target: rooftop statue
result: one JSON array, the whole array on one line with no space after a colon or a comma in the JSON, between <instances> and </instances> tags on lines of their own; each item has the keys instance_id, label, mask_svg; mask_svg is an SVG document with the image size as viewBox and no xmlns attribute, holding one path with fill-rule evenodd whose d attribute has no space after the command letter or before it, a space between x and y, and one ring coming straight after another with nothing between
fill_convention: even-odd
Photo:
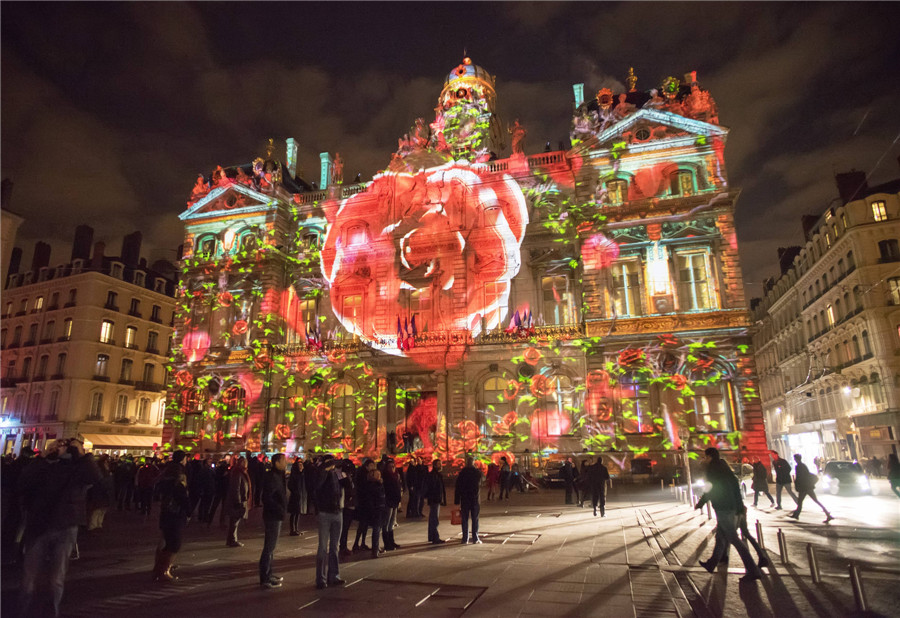
<instances>
[{"instance_id":1,"label":"rooftop statue","mask_svg":"<svg viewBox=\"0 0 900 618\"><path fill-rule=\"evenodd\" d=\"M516 119L513 127L508 128L508 133L512 136L511 140L512 148L512 154L524 154L524 143L527 132L521 124L520 124L518 119Z\"/></svg>"},{"instance_id":2,"label":"rooftop statue","mask_svg":"<svg viewBox=\"0 0 900 618\"><path fill-rule=\"evenodd\" d=\"M333 160L332 176L331 180L333 185L338 185L343 183L343 177L344 163L340 153L336 153L334 161Z\"/></svg>"}]
</instances>

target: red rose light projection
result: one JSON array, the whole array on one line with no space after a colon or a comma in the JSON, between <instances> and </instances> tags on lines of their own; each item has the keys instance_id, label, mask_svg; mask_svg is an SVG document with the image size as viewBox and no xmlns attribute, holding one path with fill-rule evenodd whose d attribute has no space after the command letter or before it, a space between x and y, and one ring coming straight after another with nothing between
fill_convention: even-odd
<instances>
[{"instance_id":1,"label":"red rose light projection","mask_svg":"<svg viewBox=\"0 0 900 618\"><path fill-rule=\"evenodd\" d=\"M456 161L415 174L388 172L377 175L367 191L344 200L336 212L327 213L330 223L321 254L322 271L330 286L332 309L344 327L370 344L430 331L467 331L472 337L501 325L507 316L510 282L520 269L520 249L528 219L524 194L510 176L491 174L486 167ZM422 365L455 365L461 360L462 352L437 359L426 350L406 345L381 345L382 352L411 357ZM416 323L409 304L410 295L438 309Z\"/></svg>"}]
</instances>

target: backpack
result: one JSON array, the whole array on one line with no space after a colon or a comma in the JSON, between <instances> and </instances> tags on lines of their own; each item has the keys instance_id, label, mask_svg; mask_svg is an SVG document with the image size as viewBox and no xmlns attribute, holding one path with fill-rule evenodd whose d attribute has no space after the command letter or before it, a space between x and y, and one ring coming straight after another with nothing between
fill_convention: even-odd
<instances>
[{"instance_id":1,"label":"backpack","mask_svg":"<svg viewBox=\"0 0 900 618\"><path fill-rule=\"evenodd\" d=\"M315 493L315 503L319 511L324 512L338 512L340 508L341 489L335 471L323 471L321 479Z\"/></svg>"}]
</instances>

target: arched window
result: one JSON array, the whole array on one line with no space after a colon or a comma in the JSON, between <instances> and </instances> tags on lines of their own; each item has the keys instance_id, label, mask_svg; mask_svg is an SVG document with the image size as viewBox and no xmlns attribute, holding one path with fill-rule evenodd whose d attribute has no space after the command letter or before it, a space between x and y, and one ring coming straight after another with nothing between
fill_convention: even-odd
<instances>
[{"instance_id":1,"label":"arched window","mask_svg":"<svg viewBox=\"0 0 900 618\"><path fill-rule=\"evenodd\" d=\"M862 357L858 339L857 335L852 335L852 344L853 360L858 360Z\"/></svg>"},{"instance_id":2,"label":"arched window","mask_svg":"<svg viewBox=\"0 0 900 618\"><path fill-rule=\"evenodd\" d=\"M114 414L114 420L119 420L127 418L128 400L128 396L125 394L118 394L116 402L116 406Z\"/></svg>"},{"instance_id":3,"label":"arched window","mask_svg":"<svg viewBox=\"0 0 900 618\"><path fill-rule=\"evenodd\" d=\"M870 344L869 337L867 330L862 331L862 339L864 351L864 355L868 356L872 355L872 349Z\"/></svg>"},{"instance_id":4,"label":"arched window","mask_svg":"<svg viewBox=\"0 0 900 618\"><path fill-rule=\"evenodd\" d=\"M207 234L197 240L195 255L199 258L204 259L210 259L216 256L217 248L217 241L215 235Z\"/></svg>"},{"instance_id":5,"label":"arched window","mask_svg":"<svg viewBox=\"0 0 900 618\"><path fill-rule=\"evenodd\" d=\"M607 195L609 202L613 205L621 205L627 198L628 185L626 180L622 179L615 179L606 182Z\"/></svg>"},{"instance_id":6,"label":"arched window","mask_svg":"<svg viewBox=\"0 0 900 618\"><path fill-rule=\"evenodd\" d=\"M689 170L678 170L670 176L670 195L687 197L696 194L695 180L693 172Z\"/></svg>"},{"instance_id":7,"label":"arched window","mask_svg":"<svg viewBox=\"0 0 900 618\"><path fill-rule=\"evenodd\" d=\"M141 398L138 405L137 414L137 422L146 424L150 422L150 410L151 402L149 398Z\"/></svg>"},{"instance_id":8,"label":"arched window","mask_svg":"<svg viewBox=\"0 0 900 618\"><path fill-rule=\"evenodd\" d=\"M103 392L96 391L92 394L88 420L102 420L103 416Z\"/></svg>"},{"instance_id":9,"label":"arched window","mask_svg":"<svg viewBox=\"0 0 900 618\"><path fill-rule=\"evenodd\" d=\"M39 419L41 414L42 394L41 392L36 392L31 395L31 400L28 412L28 417L35 420Z\"/></svg>"},{"instance_id":10,"label":"arched window","mask_svg":"<svg viewBox=\"0 0 900 618\"><path fill-rule=\"evenodd\" d=\"M236 435L243 429L243 417L247 414L246 401L246 391L238 385L234 385L227 389L222 396L222 402L225 407L222 415L225 419L223 425L225 434Z\"/></svg>"},{"instance_id":11,"label":"arched window","mask_svg":"<svg viewBox=\"0 0 900 618\"><path fill-rule=\"evenodd\" d=\"M729 432L733 430L734 394L732 383L727 379L722 379L716 383L693 386L694 394L693 400L694 411L692 420L698 433L711 432Z\"/></svg>"}]
</instances>

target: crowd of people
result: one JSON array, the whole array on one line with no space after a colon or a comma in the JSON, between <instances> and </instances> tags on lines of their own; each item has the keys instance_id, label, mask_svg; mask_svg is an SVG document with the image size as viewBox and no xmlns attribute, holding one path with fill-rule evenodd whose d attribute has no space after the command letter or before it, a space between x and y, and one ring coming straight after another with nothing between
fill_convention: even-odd
<instances>
[{"instance_id":1,"label":"crowd of people","mask_svg":"<svg viewBox=\"0 0 900 618\"><path fill-rule=\"evenodd\" d=\"M114 508L148 518L157 510L161 536L151 574L156 582L176 581L175 560L183 544L185 526L191 521L211 526L218 515L226 547L242 547L238 532L253 508L261 508L265 539L259 561L259 582L263 588L280 588L284 578L272 572L273 556L286 518L293 536L302 535L301 517L316 515L318 534L315 584L319 588L342 585L340 560L357 552L369 552L373 559L400 548L394 536L405 492L407 520L428 519L427 540L434 545L446 543L439 530L441 508L448 504L442 461L410 455L402 467L386 454L380 460L364 459L359 464L327 454L291 461L283 454L231 454L214 461L211 456L188 457L184 451L175 451L167 459L97 456L85 452L83 441L74 439L51 441L40 455L24 448L21 457L2 459L2 535L4 560L22 563L21 607L27 614L39 575L46 571L54 609L58 613L69 561L78 557L78 531L82 527L92 534L103 528L106 512ZM736 475L714 447L705 450L705 474L709 489L695 506L699 508L709 501L717 516L716 543L710 560L700 563L709 571L728 559L729 547L735 547L745 565L745 579L757 579L771 562L747 529L746 508ZM523 493L537 484L503 456L483 469L469 455L454 482L454 517L462 527L462 543L483 543L478 533L482 486L486 484L488 501L508 499L512 489ZM775 483L774 497L769 491L768 470L760 461L753 462L753 506L763 494L775 509L781 509L784 490L797 504L789 516L798 519L807 496L823 509L827 524L833 517L815 495L816 477L796 454L794 468L772 451L772 472ZM604 517L610 475L602 457L582 459L580 469L570 457L564 461L558 475L565 486L565 503L583 507L589 499L594 515ZM895 492L900 496L900 466L895 455L889 457L887 475ZM737 531L754 546L759 558L755 563ZM350 547L352 523L358 524Z\"/></svg>"}]
</instances>

